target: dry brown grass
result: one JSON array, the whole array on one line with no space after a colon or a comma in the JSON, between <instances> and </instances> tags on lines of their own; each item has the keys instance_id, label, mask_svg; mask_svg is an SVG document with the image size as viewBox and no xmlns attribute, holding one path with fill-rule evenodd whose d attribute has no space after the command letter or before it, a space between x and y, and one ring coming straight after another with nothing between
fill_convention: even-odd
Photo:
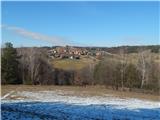
<instances>
[{"instance_id":1,"label":"dry brown grass","mask_svg":"<svg viewBox=\"0 0 160 120\"><path fill-rule=\"evenodd\" d=\"M65 70L79 70L91 64L96 64L97 62L98 61L93 61L93 59L89 58L83 58L85 57L82 58L78 60L72 59L74 60L70 59L56 59L52 61L54 62L52 62L54 67L57 68Z\"/></svg>"},{"instance_id":2,"label":"dry brown grass","mask_svg":"<svg viewBox=\"0 0 160 120\"><path fill-rule=\"evenodd\" d=\"M103 86L89 86L85 87L79 86L48 86L42 86L26 85L2 85L1 88L2 96L3 96L11 91L16 91L14 92L21 91L53 91L57 90L68 91L74 91L72 92L68 92L67 96L68 95L85 96L104 96L108 94L111 95L118 97L125 98L137 98L141 99L150 100L159 101L159 99L160 97L157 95L146 94L142 93L131 92L125 91L127 92L121 91L115 91L111 89L107 89Z\"/></svg>"}]
</instances>

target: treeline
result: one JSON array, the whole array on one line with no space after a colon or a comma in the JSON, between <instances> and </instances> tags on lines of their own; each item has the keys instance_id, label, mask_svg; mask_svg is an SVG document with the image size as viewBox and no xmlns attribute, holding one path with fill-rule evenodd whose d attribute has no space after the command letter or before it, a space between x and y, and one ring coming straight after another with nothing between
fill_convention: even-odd
<instances>
[{"instance_id":1,"label":"treeline","mask_svg":"<svg viewBox=\"0 0 160 120\"><path fill-rule=\"evenodd\" d=\"M142 45L140 46L124 46L110 47L87 47L73 46L76 48L84 48L90 52L103 51L105 51L111 53L118 54L121 49L125 49L125 52L128 53L137 53L141 50L140 49L146 50L150 50L152 54L153 53L159 53L160 51L160 45L145 45L147 46ZM45 46L40 48L47 49L55 49L57 47L61 47L59 46L53 46L51 47Z\"/></svg>"},{"instance_id":2,"label":"treeline","mask_svg":"<svg viewBox=\"0 0 160 120\"><path fill-rule=\"evenodd\" d=\"M139 46L124 46L110 47L76 47L79 48L85 48L89 51L91 52L92 51L105 51L111 53L118 54L121 49L125 49L125 52L128 53L138 53L140 49L144 48L142 49L145 50L149 50L153 53L158 53L160 50L160 45L148 45L144 46L143 45Z\"/></svg>"},{"instance_id":3,"label":"treeline","mask_svg":"<svg viewBox=\"0 0 160 120\"><path fill-rule=\"evenodd\" d=\"M102 48L102 50L104 50L108 52L116 54L120 52L119 51L122 49L125 49L125 52L128 53L139 53L140 49L147 50L149 50L153 53L159 53L160 49L160 45L149 45L147 46L122 46L114 47L106 48Z\"/></svg>"},{"instance_id":4,"label":"treeline","mask_svg":"<svg viewBox=\"0 0 160 120\"><path fill-rule=\"evenodd\" d=\"M159 62L156 62L151 56L151 51L141 50L137 53L137 61L132 61L128 59L128 54L123 50L125 49L120 49L118 56L118 59L113 57L106 57L97 64L95 66L91 64L82 69L78 70L65 70L54 68L54 66L46 54L48 49L49 48L21 48L15 49L11 43L6 43L4 48L2 49L1 68L2 75L1 80L1 84L19 84L42 85L83 85L81 86L90 85L104 85L107 87L111 87L116 90L123 90L130 89L128 90L141 89L145 89L154 91L158 92L160 89L160 69Z\"/></svg>"},{"instance_id":5,"label":"treeline","mask_svg":"<svg viewBox=\"0 0 160 120\"><path fill-rule=\"evenodd\" d=\"M100 62L95 68L94 78L95 84L99 84L109 86L110 88L110 85L113 89L120 90L118 89L125 90L129 90L131 91L135 89L145 89L154 91L159 92L160 88L160 74L159 76L160 69L159 64L153 61L148 62L144 63L146 65L142 65L141 61L139 59L138 63L132 63L130 62L126 64L110 59L106 59L106 60Z\"/></svg>"},{"instance_id":6,"label":"treeline","mask_svg":"<svg viewBox=\"0 0 160 120\"><path fill-rule=\"evenodd\" d=\"M18 84L37 85L72 85L74 82L74 74L76 74L75 71L69 70L71 71L67 71L59 69L54 68L53 64L50 61L46 53L47 53L47 49L45 48L43 49L34 47L32 48L19 48L15 49L11 43L6 43L5 46L6 47L2 49L2 59L1 66L2 64L1 71L2 75L1 79L1 83L4 84Z\"/></svg>"}]
</instances>

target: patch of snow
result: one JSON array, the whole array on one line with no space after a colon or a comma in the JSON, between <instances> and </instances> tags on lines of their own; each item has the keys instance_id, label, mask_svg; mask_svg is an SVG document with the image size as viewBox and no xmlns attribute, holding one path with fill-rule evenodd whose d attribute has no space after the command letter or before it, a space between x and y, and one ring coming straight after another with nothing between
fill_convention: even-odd
<instances>
[{"instance_id":1,"label":"patch of snow","mask_svg":"<svg viewBox=\"0 0 160 120\"><path fill-rule=\"evenodd\" d=\"M22 99L13 100L11 99L5 99L1 101L2 107L2 118L9 117L13 118L15 117L19 119L20 118L33 119L37 120L41 119L52 120L75 120L79 119L86 120L160 120L160 115L159 117L160 109L160 102L151 101L129 98L121 99L123 98L114 97L113 95L99 96L86 96L82 97L74 95L69 95L68 96L68 91L66 91L57 90L55 91L41 91L31 92L27 91L17 92L16 96L21 96L24 98ZM73 91L69 91L71 93L73 93Z\"/></svg>"},{"instance_id":2,"label":"patch of snow","mask_svg":"<svg viewBox=\"0 0 160 120\"><path fill-rule=\"evenodd\" d=\"M47 102L61 102L75 104L88 105L93 104L112 105L118 108L126 108L130 109L145 108L159 108L160 102L156 102L144 100L137 99L131 98L124 99L112 96L92 96L86 97L72 96L68 96L70 95L65 96L66 93L67 92L58 90L59 91L48 91L30 92L26 91L20 92L17 93L17 95L23 96L27 98L28 98L28 100L36 101Z\"/></svg>"}]
</instances>

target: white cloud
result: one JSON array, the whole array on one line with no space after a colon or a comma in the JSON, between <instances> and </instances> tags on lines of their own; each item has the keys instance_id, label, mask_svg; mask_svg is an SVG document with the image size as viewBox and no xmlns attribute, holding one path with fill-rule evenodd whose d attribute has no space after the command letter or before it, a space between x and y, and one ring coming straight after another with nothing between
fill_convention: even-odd
<instances>
[{"instance_id":1,"label":"white cloud","mask_svg":"<svg viewBox=\"0 0 160 120\"><path fill-rule=\"evenodd\" d=\"M34 32L29 31L19 27L14 26L2 25L1 27L4 29L9 30L17 34L27 38L31 38L31 39L43 41L48 42L54 45L62 45L60 46L69 45L73 45L74 43L70 41L65 38L57 36L50 36Z\"/></svg>"}]
</instances>

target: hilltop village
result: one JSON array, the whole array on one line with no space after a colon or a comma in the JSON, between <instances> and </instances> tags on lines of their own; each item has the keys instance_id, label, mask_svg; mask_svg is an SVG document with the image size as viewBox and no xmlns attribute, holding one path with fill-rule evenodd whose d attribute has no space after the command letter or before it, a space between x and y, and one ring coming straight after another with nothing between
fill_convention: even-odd
<instances>
[{"instance_id":1,"label":"hilltop village","mask_svg":"<svg viewBox=\"0 0 160 120\"><path fill-rule=\"evenodd\" d=\"M104 54L104 51L98 51L100 50L92 51L88 50L85 48L81 48L69 46L64 46L66 47L59 46L61 47L56 47L53 49L48 50L48 56L53 59L80 59L81 57L88 56L93 56L97 58L101 58Z\"/></svg>"}]
</instances>

